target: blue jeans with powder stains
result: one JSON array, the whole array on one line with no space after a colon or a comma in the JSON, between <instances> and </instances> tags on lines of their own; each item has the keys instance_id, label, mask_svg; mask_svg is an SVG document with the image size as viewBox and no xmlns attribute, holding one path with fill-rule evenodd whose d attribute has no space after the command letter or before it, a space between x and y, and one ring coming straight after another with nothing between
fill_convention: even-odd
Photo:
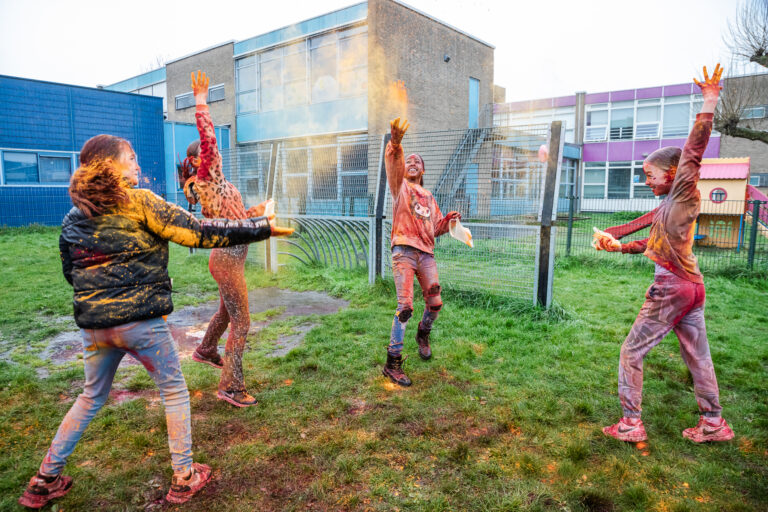
<instances>
[{"instance_id":1,"label":"blue jeans with powder stains","mask_svg":"<svg viewBox=\"0 0 768 512\"><path fill-rule=\"evenodd\" d=\"M40 468L40 472L49 475L60 474L89 423L107 400L117 368L124 355L129 354L143 364L159 389L165 406L169 445L174 472L186 472L192 465L190 409L189 394L185 380L180 368L178 353L167 324L163 318L133 322L105 329L82 329L84 356L85 384L84 389L64 418Z\"/></svg>"}]
</instances>

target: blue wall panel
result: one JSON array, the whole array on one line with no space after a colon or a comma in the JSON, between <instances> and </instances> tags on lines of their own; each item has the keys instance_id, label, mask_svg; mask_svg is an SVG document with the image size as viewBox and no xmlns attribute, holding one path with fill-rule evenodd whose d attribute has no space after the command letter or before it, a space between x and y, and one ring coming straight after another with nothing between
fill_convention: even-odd
<instances>
[{"instance_id":1,"label":"blue wall panel","mask_svg":"<svg viewBox=\"0 0 768 512\"><path fill-rule=\"evenodd\" d=\"M34 151L79 151L86 140L95 135L104 133L125 138L134 146L141 168L140 185L162 195L166 192L162 99L158 98L4 76L0 75L0 148ZM33 185L29 186L0 186L0 225L22 225L37 222L57 225L70 206L66 186L49 187Z\"/></svg>"}]
</instances>

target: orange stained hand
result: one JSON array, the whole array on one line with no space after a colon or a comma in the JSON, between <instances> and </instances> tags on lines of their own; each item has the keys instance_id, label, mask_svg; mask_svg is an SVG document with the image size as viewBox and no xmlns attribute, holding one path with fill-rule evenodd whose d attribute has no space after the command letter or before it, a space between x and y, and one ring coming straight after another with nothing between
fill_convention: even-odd
<instances>
[{"instance_id":1,"label":"orange stained hand","mask_svg":"<svg viewBox=\"0 0 768 512\"><path fill-rule=\"evenodd\" d=\"M407 120L403 120L403 124L400 126L400 118L398 117L390 123L391 131L391 142L393 146L399 145L405 133L409 127Z\"/></svg>"},{"instance_id":2,"label":"orange stained hand","mask_svg":"<svg viewBox=\"0 0 768 512\"><path fill-rule=\"evenodd\" d=\"M719 85L723 71L723 69L718 62L711 78L709 77L706 65L703 69L704 82L700 82L694 77L693 79L695 84L700 87L703 91L707 88L716 87L717 91L722 90L722 86Z\"/></svg>"},{"instance_id":3,"label":"orange stained hand","mask_svg":"<svg viewBox=\"0 0 768 512\"><path fill-rule=\"evenodd\" d=\"M295 231L294 228L289 228L277 226L271 222L270 224L271 232L271 236L290 236Z\"/></svg>"},{"instance_id":4,"label":"orange stained hand","mask_svg":"<svg viewBox=\"0 0 768 512\"><path fill-rule=\"evenodd\" d=\"M209 79L205 72L198 70L197 73L197 78L194 72L191 73L191 84L194 96L203 92L207 93L209 84Z\"/></svg>"}]
</instances>

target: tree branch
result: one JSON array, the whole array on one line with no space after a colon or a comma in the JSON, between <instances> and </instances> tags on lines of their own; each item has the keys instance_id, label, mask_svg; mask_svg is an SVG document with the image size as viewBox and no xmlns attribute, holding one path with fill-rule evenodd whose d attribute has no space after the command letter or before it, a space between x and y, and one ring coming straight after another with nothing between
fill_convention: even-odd
<instances>
[{"instance_id":1,"label":"tree branch","mask_svg":"<svg viewBox=\"0 0 768 512\"><path fill-rule=\"evenodd\" d=\"M756 130L742 127L730 124L722 124L715 122L715 129L722 134L734 137L742 138L755 141L759 141L768 144L768 131Z\"/></svg>"}]
</instances>

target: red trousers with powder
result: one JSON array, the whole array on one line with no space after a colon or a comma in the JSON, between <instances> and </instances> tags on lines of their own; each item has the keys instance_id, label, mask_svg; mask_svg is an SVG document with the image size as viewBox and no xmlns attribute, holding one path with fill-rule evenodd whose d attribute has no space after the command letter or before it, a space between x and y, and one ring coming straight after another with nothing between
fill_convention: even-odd
<instances>
[{"instance_id":1,"label":"red trousers with powder","mask_svg":"<svg viewBox=\"0 0 768 512\"><path fill-rule=\"evenodd\" d=\"M655 346L673 329L678 338L681 356L691 373L694 385L694 392L701 415L719 418L722 408L719 402L719 391L708 343L704 315L705 293L704 285L683 279L657 266L655 280L646 293L646 299L621 349L618 383L618 390L624 416L639 418L641 413L643 378L643 358Z\"/></svg>"},{"instance_id":2,"label":"red trousers with powder","mask_svg":"<svg viewBox=\"0 0 768 512\"><path fill-rule=\"evenodd\" d=\"M212 249L209 261L209 271L219 286L220 301L218 310L211 319L201 344L197 350L202 354L211 354L217 351L218 342L229 325L230 329L225 346L224 363L218 389L232 391L245 391L245 386L242 365L242 358L250 325L250 317L248 301L248 292L244 275L244 266L248 251L247 244L228 248Z\"/></svg>"}]
</instances>

